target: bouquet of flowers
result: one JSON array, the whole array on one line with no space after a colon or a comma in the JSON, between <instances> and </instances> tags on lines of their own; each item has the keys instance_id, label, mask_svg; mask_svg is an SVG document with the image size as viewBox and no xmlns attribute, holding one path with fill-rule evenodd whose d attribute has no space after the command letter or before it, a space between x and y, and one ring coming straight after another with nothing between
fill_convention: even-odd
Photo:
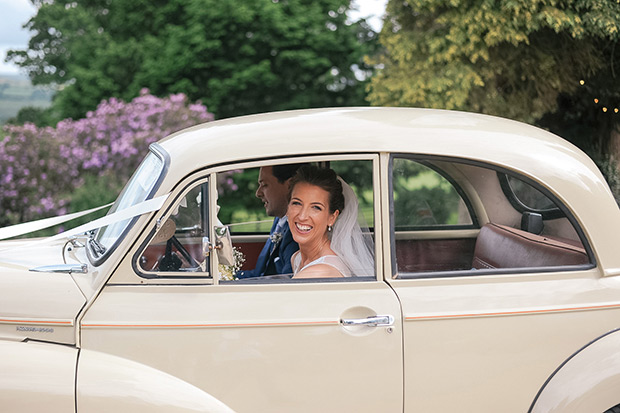
<instances>
[{"instance_id":1,"label":"bouquet of flowers","mask_svg":"<svg viewBox=\"0 0 620 413\"><path fill-rule=\"evenodd\" d=\"M231 265L219 264L218 267L220 278L220 280L225 280L229 281L238 279L235 276L242 266L245 261L245 257L243 253L236 247L232 247L233 253L233 264Z\"/></svg>"}]
</instances>

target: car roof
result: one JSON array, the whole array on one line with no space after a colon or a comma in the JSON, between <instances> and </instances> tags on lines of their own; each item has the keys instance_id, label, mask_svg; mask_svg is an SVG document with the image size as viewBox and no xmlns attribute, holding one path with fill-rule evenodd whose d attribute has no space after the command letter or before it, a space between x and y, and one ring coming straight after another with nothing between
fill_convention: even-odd
<instances>
[{"instance_id":1,"label":"car roof","mask_svg":"<svg viewBox=\"0 0 620 413\"><path fill-rule=\"evenodd\" d=\"M519 122L486 115L431 109L360 107L288 111L246 116L210 122L178 132L159 142L171 156L175 167L195 169L201 165L205 166L249 159L270 158L304 154L376 152L380 151L443 155L499 163L519 169L531 169L533 162L566 161L572 160L579 164L593 166L589 158L567 141L541 129Z\"/></svg>"}]
</instances>

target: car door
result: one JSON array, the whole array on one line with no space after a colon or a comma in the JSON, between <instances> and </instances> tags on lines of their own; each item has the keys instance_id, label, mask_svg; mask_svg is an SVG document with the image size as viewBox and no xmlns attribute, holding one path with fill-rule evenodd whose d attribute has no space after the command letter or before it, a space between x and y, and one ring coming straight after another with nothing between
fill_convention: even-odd
<instances>
[{"instance_id":1,"label":"car door","mask_svg":"<svg viewBox=\"0 0 620 413\"><path fill-rule=\"evenodd\" d=\"M457 160L394 155L385 165L385 173L390 176L391 186L386 201L392 205L391 228L386 234L392 245L392 278L389 282L399 296L402 305L405 355L405 411L526 412L544 383L561 364L586 344L619 325L620 311L617 305L618 283L602 279L575 220L565 216L545 220L545 229L550 233L540 236L518 229L521 216L504 196L496 168ZM490 254L503 251L492 259L483 257L483 246L489 230L501 230L547 248L560 248L563 261L536 262L537 258L531 255L519 262L520 244L498 236L489 243ZM449 257L461 254L463 259L442 261L422 254ZM416 213L407 199L413 199L422 211L423 219ZM512 175L524 185L532 181L516 174ZM438 265L415 266L420 260ZM476 260L488 262L486 269L477 265ZM551 192L541 187L538 195ZM551 199L556 207L562 204L556 199ZM577 255L582 261L572 261ZM568 208L557 208L567 213ZM425 248L416 248L420 242Z\"/></svg>"},{"instance_id":2,"label":"car door","mask_svg":"<svg viewBox=\"0 0 620 413\"><path fill-rule=\"evenodd\" d=\"M170 374L198 387L239 412L269 411L274 412L343 412L400 412L403 407L403 388L401 312L398 300L392 289L384 282L381 271L362 278L303 280L262 279L245 281L224 281L219 275L226 270L218 264L215 226L206 227L204 216L209 214L211 222L217 222L218 195L224 192L217 180L233 171L259 167L266 162L254 162L221 167L197 174L183 181L173 190L170 201L156 218L160 224L159 235L170 219L169 233L160 236L151 231L141 237L81 321L83 348L109 353L139 362ZM365 167L371 200L366 212L373 223L378 221L379 212L373 192L378 190L378 157L373 155L345 155L328 157L298 158L292 162L361 162ZM381 268L381 231L374 234L377 257L376 268ZM201 253L210 247L209 262ZM269 164L283 163L287 160L272 160ZM254 194L250 188L246 196L253 198Z\"/></svg>"}]
</instances>

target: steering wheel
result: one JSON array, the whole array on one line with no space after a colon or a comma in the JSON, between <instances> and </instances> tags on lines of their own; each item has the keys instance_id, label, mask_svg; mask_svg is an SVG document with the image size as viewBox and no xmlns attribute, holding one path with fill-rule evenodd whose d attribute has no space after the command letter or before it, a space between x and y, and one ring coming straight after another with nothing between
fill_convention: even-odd
<instances>
[{"instance_id":1,"label":"steering wheel","mask_svg":"<svg viewBox=\"0 0 620 413\"><path fill-rule=\"evenodd\" d=\"M166 248L164 256L160 259L159 266L160 271L177 271L181 268L183 263L177 252L173 251L173 247L177 250L184 260L188 263L190 267L197 268L200 266L191 255L180 241L174 235L168 239L166 243Z\"/></svg>"},{"instance_id":2,"label":"steering wheel","mask_svg":"<svg viewBox=\"0 0 620 413\"><path fill-rule=\"evenodd\" d=\"M165 254L160 258L159 263L159 271L176 271L180 269L182 265L182 260L178 257L177 253L172 251L172 238L170 238L166 244Z\"/></svg>"}]
</instances>

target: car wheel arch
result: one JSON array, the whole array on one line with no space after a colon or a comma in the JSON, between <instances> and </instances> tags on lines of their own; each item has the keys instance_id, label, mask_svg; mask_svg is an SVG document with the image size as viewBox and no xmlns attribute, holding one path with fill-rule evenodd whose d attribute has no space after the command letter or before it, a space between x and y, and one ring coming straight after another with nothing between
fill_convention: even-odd
<instances>
[{"instance_id":1,"label":"car wheel arch","mask_svg":"<svg viewBox=\"0 0 620 413\"><path fill-rule=\"evenodd\" d=\"M202 411L212 413L230 413L234 411L206 392L188 382L157 369L138 362L101 352L82 349L79 355L76 386L77 412L101 411L102 407L110 411L118 411L189 412Z\"/></svg>"},{"instance_id":2,"label":"car wheel arch","mask_svg":"<svg viewBox=\"0 0 620 413\"><path fill-rule=\"evenodd\" d=\"M620 403L620 354L617 350L620 346L620 328L610 331L596 338L577 351L564 361L549 377L542 386L534 399L528 412L533 413L548 412L546 413L569 411L577 413L582 412L606 412Z\"/></svg>"},{"instance_id":3,"label":"car wheel arch","mask_svg":"<svg viewBox=\"0 0 620 413\"><path fill-rule=\"evenodd\" d=\"M8 338L2 337L0 341L0 403L3 411L74 411L75 401L74 385L77 354L75 347L61 344Z\"/></svg>"}]
</instances>

